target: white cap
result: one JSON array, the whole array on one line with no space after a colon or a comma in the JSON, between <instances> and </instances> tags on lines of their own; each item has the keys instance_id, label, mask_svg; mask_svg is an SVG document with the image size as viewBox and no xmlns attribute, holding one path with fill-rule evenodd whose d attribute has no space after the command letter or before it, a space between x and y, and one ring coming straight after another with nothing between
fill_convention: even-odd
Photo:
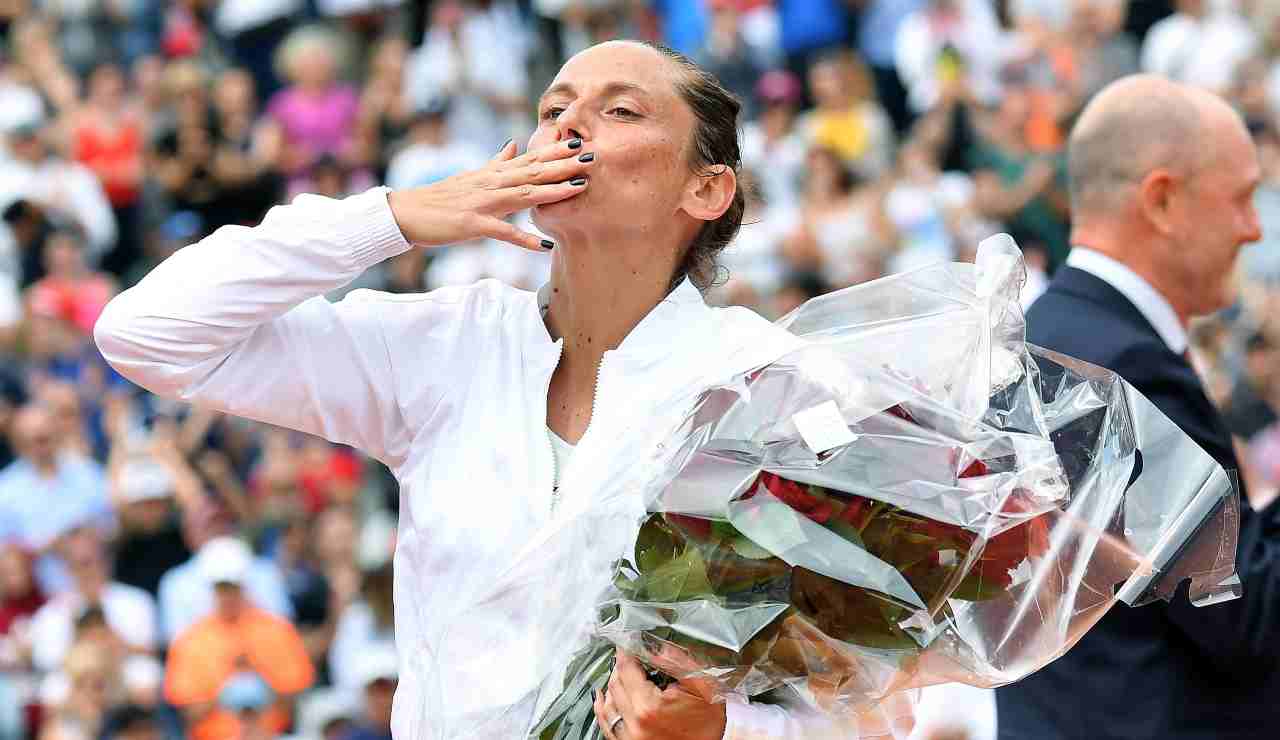
<instances>
[{"instance_id":1,"label":"white cap","mask_svg":"<svg viewBox=\"0 0 1280 740\"><path fill-rule=\"evenodd\" d=\"M148 691L158 689L163 683L163 667L159 661L153 657L145 655L132 655L125 659L121 667L121 676L126 689L130 691Z\"/></svg>"},{"instance_id":2,"label":"white cap","mask_svg":"<svg viewBox=\"0 0 1280 740\"><path fill-rule=\"evenodd\" d=\"M197 555L197 569L210 584L225 583L242 584L253 561L253 553L243 541L233 537L219 537L211 540L201 547Z\"/></svg>"},{"instance_id":3,"label":"white cap","mask_svg":"<svg viewBox=\"0 0 1280 740\"><path fill-rule=\"evenodd\" d=\"M121 497L128 503L140 501L169 498L172 494L173 482L169 471L149 456L138 456L126 460L121 469L119 481Z\"/></svg>"},{"instance_id":4,"label":"white cap","mask_svg":"<svg viewBox=\"0 0 1280 740\"><path fill-rule=\"evenodd\" d=\"M354 669L354 674L362 687L367 686L378 679L394 680L398 679L398 658L395 648L387 643L372 645L358 655Z\"/></svg>"}]
</instances>

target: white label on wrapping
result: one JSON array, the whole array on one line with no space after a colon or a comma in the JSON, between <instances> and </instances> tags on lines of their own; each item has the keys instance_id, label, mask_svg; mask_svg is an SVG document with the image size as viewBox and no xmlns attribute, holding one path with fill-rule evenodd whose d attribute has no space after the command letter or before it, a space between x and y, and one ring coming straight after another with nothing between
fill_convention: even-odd
<instances>
[{"instance_id":1,"label":"white label on wrapping","mask_svg":"<svg viewBox=\"0 0 1280 740\"><path fill-rule=\"evenodd\" d=\"M846 445L856 440L856 435L851 432L834 400L831 400L792 415L792 419L806 445L817 455L834 448Z\"/></svg>"}]
</instances>

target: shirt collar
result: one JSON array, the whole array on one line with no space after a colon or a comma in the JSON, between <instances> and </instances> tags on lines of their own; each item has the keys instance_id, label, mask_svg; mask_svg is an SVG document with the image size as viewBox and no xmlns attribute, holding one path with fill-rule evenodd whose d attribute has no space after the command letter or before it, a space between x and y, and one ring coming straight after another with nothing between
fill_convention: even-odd
<instances>
[{"instance_id":1,"label":"shirt collar","mask_svg":"<svg viewBox=\"0 0 1280 740\"><path fill-rule=\"evenodd\" d=\"M1188 349L1188 339L1186 331L1173 308L1165 298L1143 278L1124 264L1098 251L1075 245L1067 256L1066 265L1089 273L1109 284L1133 304L1175 354L1182 355Z\"/></svg>"}]
</instances>

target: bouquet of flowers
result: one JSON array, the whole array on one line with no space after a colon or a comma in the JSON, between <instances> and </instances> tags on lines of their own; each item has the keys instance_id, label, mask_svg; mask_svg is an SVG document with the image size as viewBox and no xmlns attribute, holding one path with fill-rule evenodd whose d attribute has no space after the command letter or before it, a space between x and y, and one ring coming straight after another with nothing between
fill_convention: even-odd
<instances>
[{"instance_id":1,"label":"bouquet of flowers","mask_svg":"<svg viewBox=\"0 0 1280 740\"><path fill-rule=\"evenodd\" d=\"M610 563L589 639L580 641L561 673L545 684L530 737L542 740L597 737L590 692L605 685L616 646L642 659L656 682L697 677L714 685L717 697L779 702L830 715L856 715L907 689L949 681L990 687L1017 680L1061 655L1118 600L1133 605L1170 596L1187 579L1197 604L1238 596L1234 564L1237 494L1228 475L1138 393L1107 371L1025 344L1018 297L1022 276L1020 252L1005 236L984 242L976 265L944 264L858 286L808 302L779 323L806 340L804 348L703 394L649 467L641 494L645 507L623 556Z\"/></svg>"}]
</instances>

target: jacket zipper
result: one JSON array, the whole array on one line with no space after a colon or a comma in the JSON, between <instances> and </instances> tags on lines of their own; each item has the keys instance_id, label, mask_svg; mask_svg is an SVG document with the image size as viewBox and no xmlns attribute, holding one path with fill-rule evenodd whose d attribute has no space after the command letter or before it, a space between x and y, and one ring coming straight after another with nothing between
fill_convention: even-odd
<instances>
[{"instance_id":1,"label":"jacket zipper","mask_svg":"<svg viewBox=\"0 0 1280 740\"><path fill-rule=\"evenodd\" d=\"M605 366L610 352L606 351L602 356L598 365L595 385L593 394L591 418L583 435L574 446L573 460L579 457L578 451L583 448L583 443L587 441L593 429L599 426L599 415L601 392ZM553 518L560 498L558 489L553 487L552 498L552 514ZM563 488L565 481L565 473L572 468L572 464L565 466L564 470L559 471L560 479L559 488ZM553 471L555 466L554 451L552 451L553 461ZM551 445L548 431L547 444Z\"/></svg>"},{"instance_id":2,"label":"jacket zipper","mask_svg":"<svg viewBox=\"0 0 1280 740\"><path fill-rule=\"evenodd\" d=\"M557 482L558 473L562 475L562 471L557 471L557 463L554 449L550 436L549 420L546 409L549 398L549 391L552 378L562 356L563 350L563 340L556 342L557 350L557 358L552 373L548 375L544 388L542 407L542 431L547 455L550 461L551 476L550 483L551 494L549 512L549 517L554 518L559 498L559 486Z\"/></svg>"}]
</instances>

